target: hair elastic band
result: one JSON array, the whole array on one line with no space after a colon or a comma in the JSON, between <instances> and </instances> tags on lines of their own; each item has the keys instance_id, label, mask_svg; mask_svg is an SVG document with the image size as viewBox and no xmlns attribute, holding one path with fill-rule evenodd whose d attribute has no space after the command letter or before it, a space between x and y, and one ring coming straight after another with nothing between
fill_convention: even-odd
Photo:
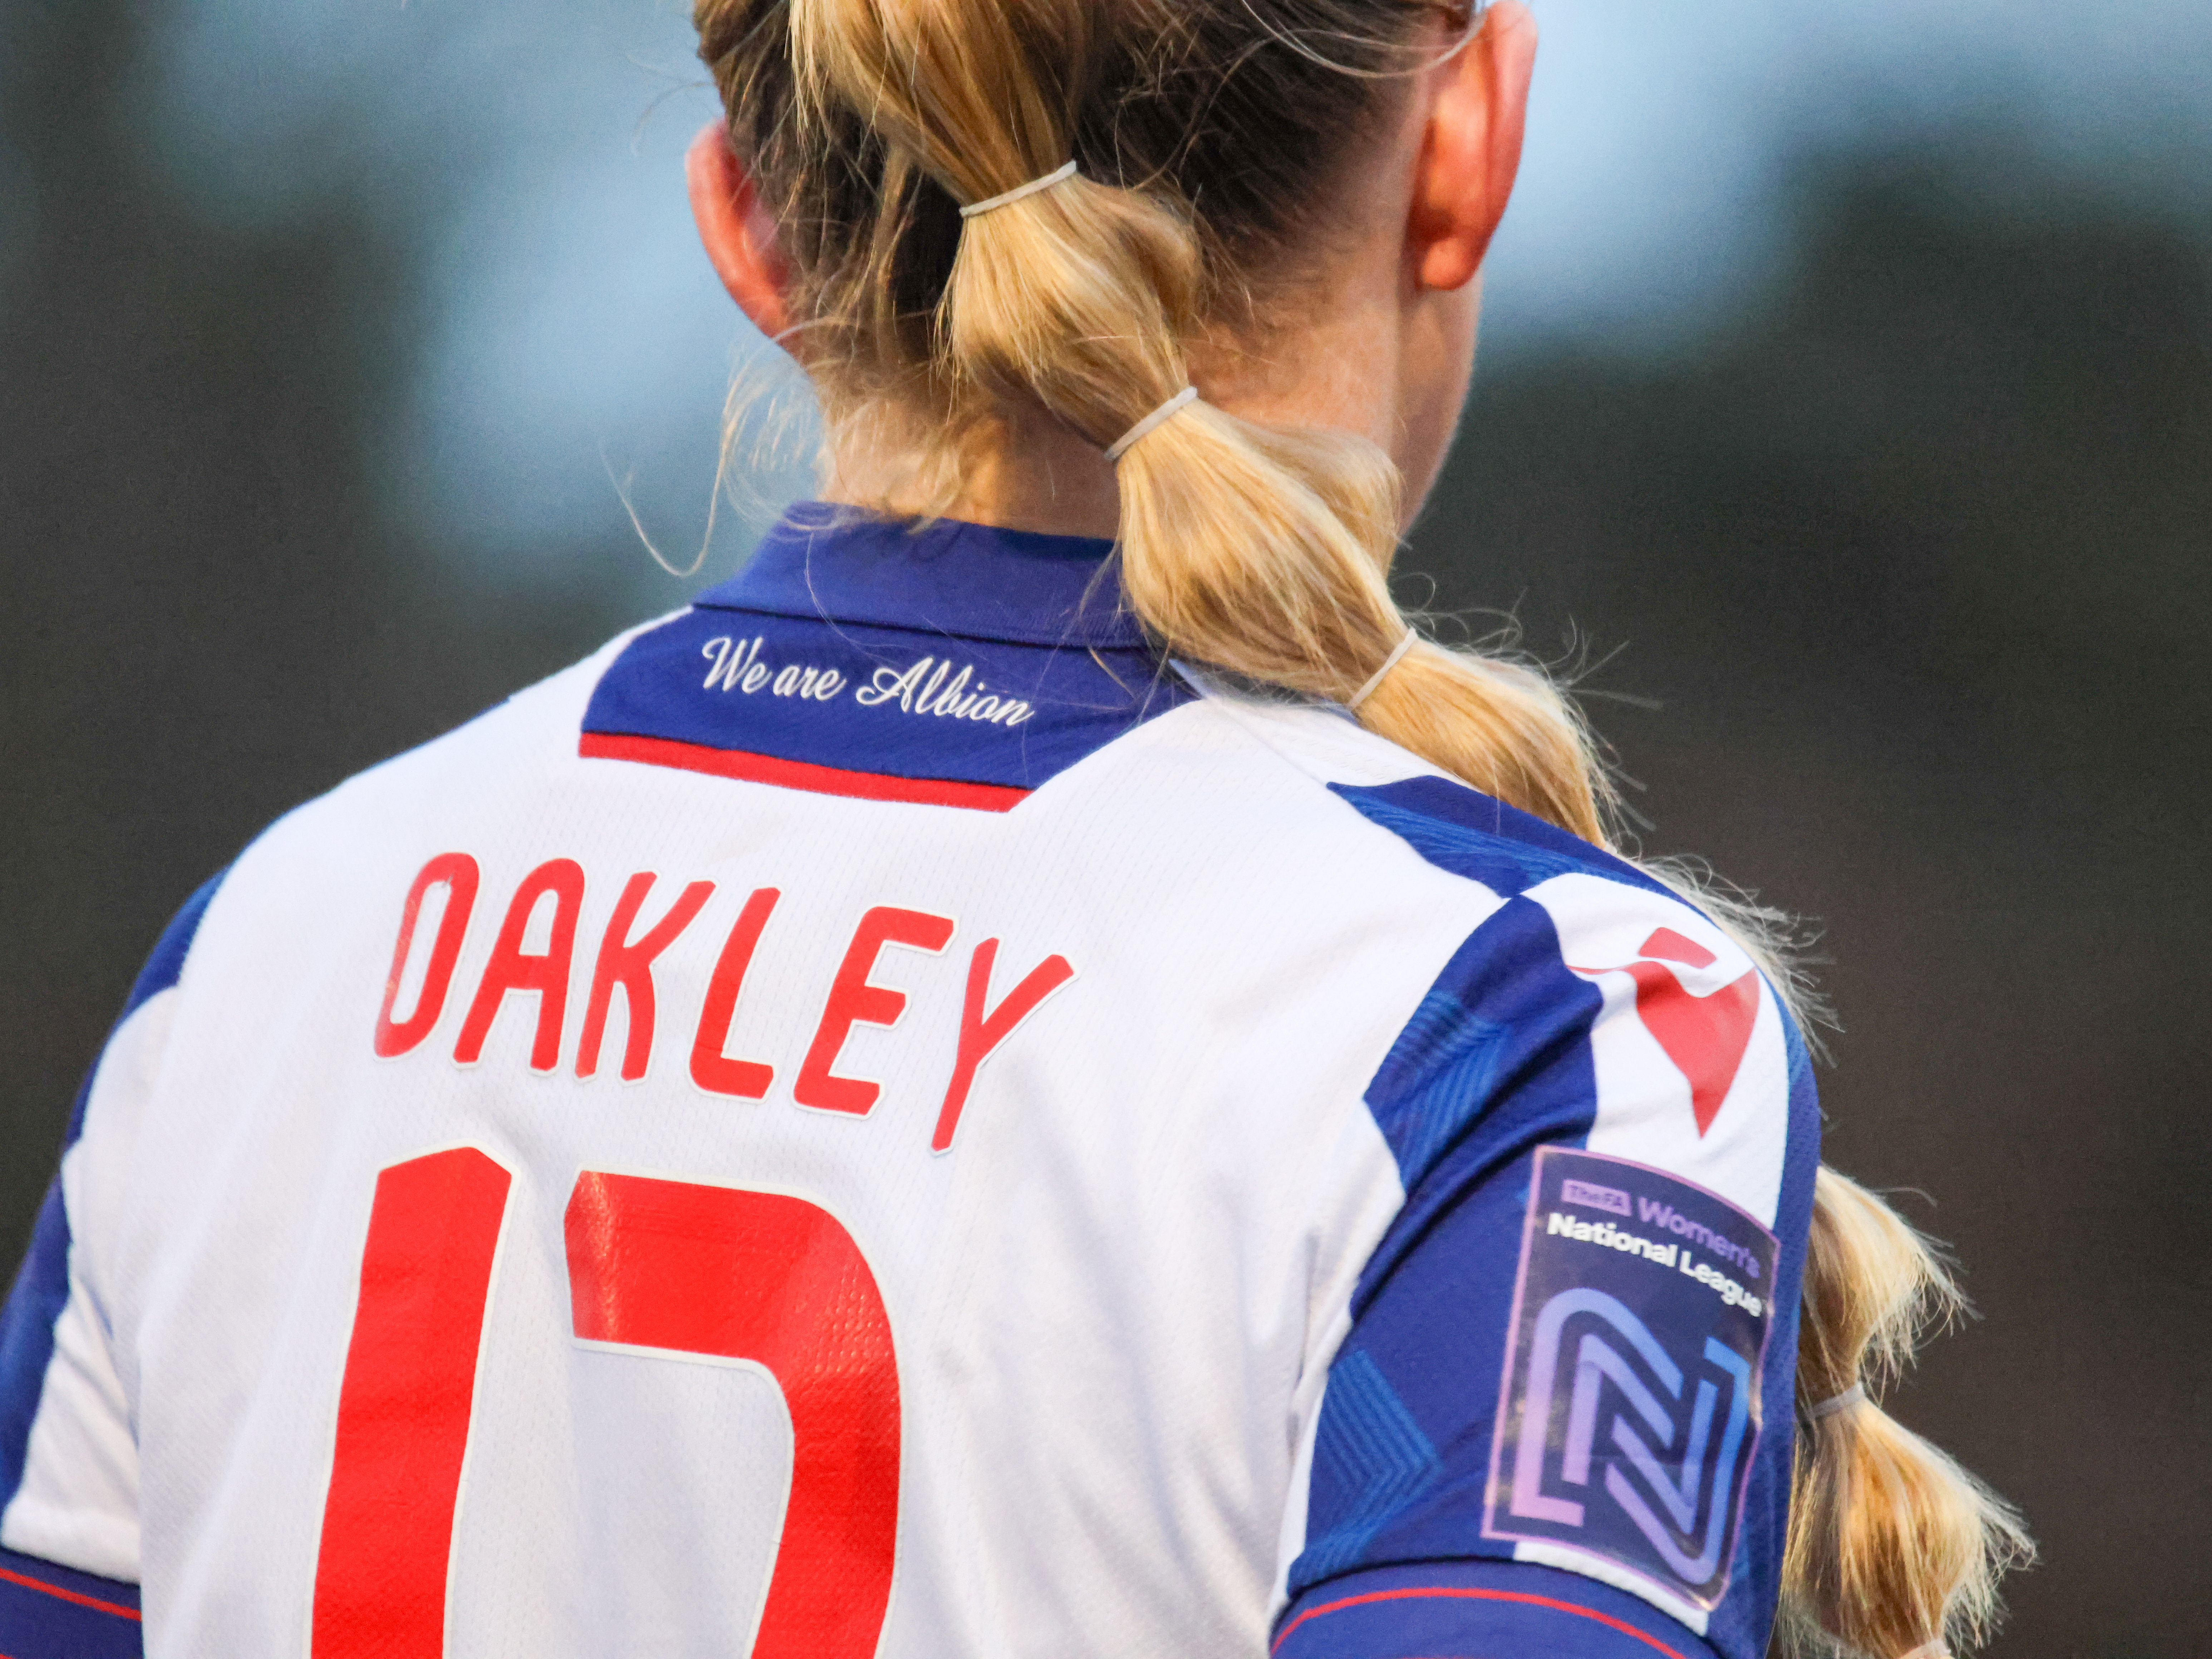
<instances>
[{"instance_id":1,"label":"hair elastic band","mask_svg":"<svg viewBox=\"0 0 2212 1659\"><path fill-rule=\"evenodd\" d=\"M1946 1644L1940 1639L1922 1645L1900 1656L1900 1659L1953 1659Z\"/></svg>"},{"instance_id":2,"label":"hair elastic band","mask_svg":"<svg viewBox=\"0 0 2212 1659\"><path fill-rule=\"evenodd\" d=\"M1189 404L1198 400L1199 394L1194 386L1186 386L1183 389L1142 418L1104 450L1105 459L1110 463L1117 462L1133 445Z\"/></svg>"},{"instance_id":3,"label":"hair elastic band","mask_svg":"<svg viewBox=\"0 0 2212 1659\"><path fill-rule=\"evenodd\" d=\"M959 212L963 219L975 217L992 211L1031 195L1050 188L1077 175L1077 161L1072 159L1051 173L1029 181L1005 192L960 208Z\"/></svg>"},{"instance_id":4,"label":"hair elastic band","mask_svg":"<svg viewBox=\"0 0 2212 1659\"><path fill-rule=\"evenodd\" d=\"M1808 1417L1815 1421L1865 1402L1867 1396L1863 1383L1855 1383L1851 1388L1836 1395L1812 1405L1808 1409ZM1936 1656L1923 1650L1905 1656L1905 1659L1937 1659Z\"/></svg>"},{"instance_id":5,"label":"hair elastic band","mask_svg":"<svg viewBox=\"0 0 2212 1659\"><path fill-rule=\"evenodd\" d=\"M1354 712L1374 693L1417 642L1418 635L1409 628L1405 635L1376 672L1344 705L1348 711Z\"/></svg>"}]
</instances>

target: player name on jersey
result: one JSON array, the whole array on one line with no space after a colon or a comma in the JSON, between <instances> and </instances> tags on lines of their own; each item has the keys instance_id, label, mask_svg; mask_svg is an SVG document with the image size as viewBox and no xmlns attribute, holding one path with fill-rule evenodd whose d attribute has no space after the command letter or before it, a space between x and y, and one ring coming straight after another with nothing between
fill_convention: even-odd
<instances>
[{"instance_id":1,"label":"player name on jersey","mask_svg":"<svg viewBox=\"0 0 2212 1659\"><path fill-rule=\"evenodd\" d=\"M526 874L507 902L496 938L471 993L451 1054L456 1065L476 1066L511 993L536 997L530 1068L545 1073L559 1066L587 875L575 860L555 857ZM819 1019L791 1086L799 1107L866 1116L881 1092L877 1083L837 1073L838 1057L855 1024L896 1025L906 1009L906 994L871 979L881 952L892 945L939 956L952 940L952 919L892 904L874 905L861 915L827 989ZM470 854L452 851L430 859L416 876L406 897L373 1042L379 1058L396 1060L423 1047L443 1016L481 889L481 867ZM653 966L696 921L716 890L711 880L685 884L654 923L638 932L638 920L659 878L651 872L629 875L595 954L574 1066L579 1078L597 1073L615 988L623 989L629 1019L619 1074L628 1082L644 1079L650 1066L658 1010ZM751 890L726 935L696 1013L689 1063L691 1081L710 1094L764 1100L781 1068L777 1058L732 1057L726 1052L743 988L781 891L767 886ZM1036 964L994 1006L988 995L1000 940L986 939L970 953L954 1064L931 1140L933 1152L950 1150L976 1071L1036 1007L1076 975L1071 963L1055 952ZM534 918L550 907L542 950L526 949ZM434 902L434 926L424 915Z\"/></svg>"}]
</instances>

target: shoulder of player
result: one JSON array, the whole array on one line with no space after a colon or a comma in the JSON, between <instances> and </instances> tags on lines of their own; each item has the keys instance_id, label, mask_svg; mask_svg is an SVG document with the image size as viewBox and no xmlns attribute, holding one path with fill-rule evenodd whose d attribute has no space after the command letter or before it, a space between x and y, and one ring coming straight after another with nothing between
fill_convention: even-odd
<instances>
[{"instance_id":1,"label":"shoulder of player","mask_svg":"<svg viewBox=\"0 0 2212 1659\"><path fill-rule=\"evenodd\" d=\"M276 928L328 927L368 869L381 866L395 847L414 845L428 828L502 811L503 803L526 799L533 783L574 754L582 710L606 666L639 634L666 619L657 618L618 635L589 656L511 696L458 727L355 775L319 796L301 804L262 830L222 875L194 897L191 930L174 948L166 939L155 958L167 963L170 985L190 975L186 951L195 962L243 933L262 937Z\"/></svg>"},{"instance_id":2,"label":"shoulder of player","mask_svg":"<svg viewBox=\"0 0 2212 1659\"><path fill-rule=\"evenodd\" d=\"M1450 778L1397 744L1367 731L1334 706L1248 698L1194 677L1205 696L1201 714L1186 709L1186 716L1224 724L1305 782L1316 799L1355 812L1377 833L1446 874L1479 884L1504 898L1517 896L1547 880L1571 873L1610 883L1656 902L1689 908L1684 900L1647 872L1611 852Z\"/></svg>"},{"instance_id":3,"label":"shoulder of player","mask_svg":"<svg viewBox=\"0 0 2212 1659\"><path fill-rule=\"evenodd\" d=\"M635 640L684 613L680 611L653 618L617 634L585 658L510 696L460 726L353 776L316 803L351 804L350 796L439 787L457 770L481 785L488 781L484 768L495 768L494 777L541 770L546 764L573 759L585 708L605 672Z\"/></svg>"},{"instance_id":4,"label":"shoulder of player","mask_svg":"<svg viewBox=\"0 0 2212 1659\"><path fill-rule=\"evenodd\" d=\"M574 757L583 710L603 673L633 639L668 619L658 617L616 635L590 655L508 696L457 727L354 775L323 794L300 805L265 829L239 862L232 884L248 874L256 856L270 842L326 837L377 837L471 804L495 800L503 786L526 787L550 768Z\"/></svg>"},{"instance_id":5,"label":"shoulder of player","mask_svg":"<svg viewBox=\"0 0 2212 1659\"><path fill-rule=\"evenodd\" d=\"M1489 891L1497 906L1468 936L1430 995L1475 1024L1631 1028L1632 1055L1666 1080L1717 1066L1731 1077L1755 1031L1771 1025L1778 1080L1786 1086L1806 1068L1805 1046L1789 1003L1741 938L1685 894L1623 857L1449 779L1430 774L1374 784L1331 782L1328 787L1379 830L1395 836L1428 865ZM1417 1021L1406 1037L1419 1050L1434 1039Z\"/></svg>"},{"instance_id":6,"label":"shoulder of player","mask_svg":"<svg viewBox=\"0 0 2212 1659\"><path fill-rule=\"evenodd\" d=\"M1401 1070L1426 1070L1438 1042L1450 1049L1461 1028L1487 1030L1502 1022L1527 1030L1553 1024L1661 1028L1653 1060L1677 1042L1699 1050L1707 1026L1725 1025L1731 1054L1767 1010L1785 1081L1805 1071L1805 1048L1785 998L1771 988L1741 942L1693 900L1629 860L1449 778L1328 707L1263 703L1213 693L1206 706L1327 796L1456 887L1481 895L1481 902L1457 912L1471 922L1400 1040L1378 1083Z\"/></svg>"}]
</instances>

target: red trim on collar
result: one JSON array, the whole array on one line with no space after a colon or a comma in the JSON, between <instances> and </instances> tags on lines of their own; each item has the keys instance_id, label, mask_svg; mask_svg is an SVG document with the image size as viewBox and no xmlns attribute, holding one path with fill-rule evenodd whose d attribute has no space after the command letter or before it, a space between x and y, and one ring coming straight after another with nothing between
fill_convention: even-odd
<instances>
[{"instance_id":1,"label":"red trim on collar","mask_svg":"<svg viewBox=\"0 0 2212 1659\"><path fill-rule=\"evenodd\" d=\"M939 779L915 779L843 769L738 750L721 750L671 739L586 732L580 737L578 751L580 757L621 760L842 797L945 806L1006 813L1028 798L1029 789Z\"/></svg>"}]
</instances>

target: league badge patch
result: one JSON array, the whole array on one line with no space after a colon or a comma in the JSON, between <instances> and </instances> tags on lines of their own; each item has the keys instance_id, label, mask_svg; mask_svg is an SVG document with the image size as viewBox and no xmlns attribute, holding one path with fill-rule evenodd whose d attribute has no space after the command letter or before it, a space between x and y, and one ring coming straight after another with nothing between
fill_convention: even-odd
<instances>
[{"instance_id":1,"label":"league badge patch","mask_svg":"<svg viewBox=\"0 0 2212 1659\"><path fill-rule=\"evenodd\" d=\"M1597 1556L1701 1608L1712 1609L1725 1593L1749 1468L1761 1422L1759 1381L1771 1314L1778 1242L1758 1221L1714 1194L1644 1164L1549 1146L1537 1153L1486 1514L1486 1536L1546 1542Z\"/></svg>"}]
</instances>

